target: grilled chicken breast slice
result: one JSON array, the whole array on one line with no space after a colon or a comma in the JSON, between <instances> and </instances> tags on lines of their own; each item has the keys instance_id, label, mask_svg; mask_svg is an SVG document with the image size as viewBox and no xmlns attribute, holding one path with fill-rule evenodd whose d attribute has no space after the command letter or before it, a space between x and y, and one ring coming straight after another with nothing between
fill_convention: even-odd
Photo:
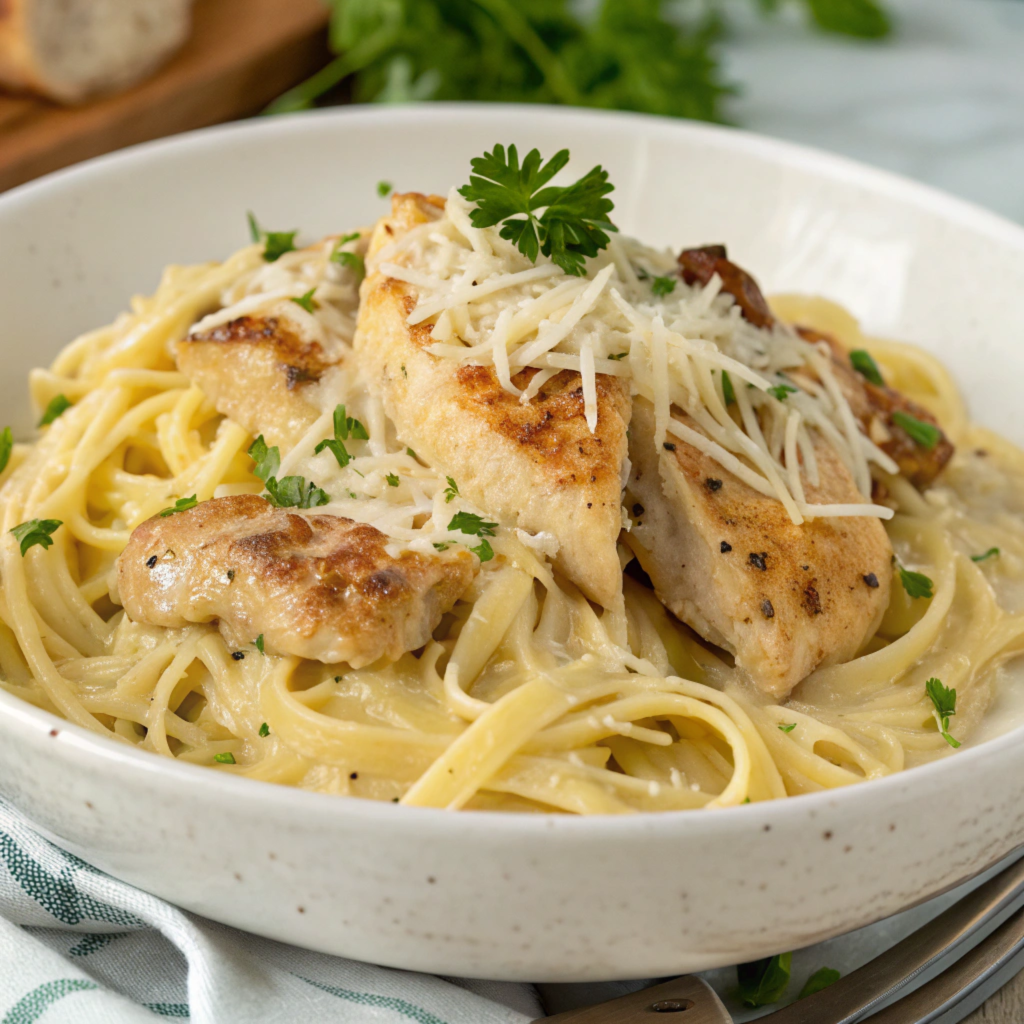
<instances>
[{"instance_id":1,"label":"grilled chicken breast slice","mask_svg":"<svg viewBox=\"0 0 1024 1024\"><path fill-rule=\"evenodd\" d=\"M780 699L816 667L850 660L875 632L889 601L892 548L879 519L865 517L816 519L794 526L780 502L755 491L699 450L677 439L673 451L655 447L653 406L645 399L635 398L630 433L631 476L627 489L635 501L629 542L664 605L707 640L735 654L737 664L764 693ZM829 445L815 444L821 486L805 486L810 503L863 502L847 469ZM676 410L674 417L699 431L695 421Z\"/></svg>"},{"instance_id":2,"label":"grilled chicken breast slice","mask_svg":"<svg viewBox=\"0 0 1024 1024\"><path fill-rule=\"evenodd\" d=\"M621 527L621 471L626 455L630 406L628 384L618 378L597 375L598 422L592 435L585 421L581 374L566 370L553 377L526 406L502 388L492 367L465 365L429 354L431 323L409 326L407 318L417 304L417 288L372 271L362 285L355 351L369 389L382 398L387 415L395 424L401 439L434 467L454 478L462 495L504 523L532 532L548 531L558 540L556 566L592 600L610 607L621 595L621 570L615 546ZM371 256L415 226L440 216L445 202L438 198L409 194L394 197L392 216L378 223L370 243ZM512 378L517 387L524 389L536 371L527 369Z\"/></svg>"},{"instance_id":3,"label":"grilled chicken breast slice","mask_svg":"<svg viewBox=\"0 0 1024 1024\"><path fill-rule=\"evenodd\" d=\"M462 548L429 555L405 552L395 558L384 550L389 539L374 527L337 516L279 509L253 494L204 501L189 510L166 517L155 516L136 527L117 563L117 591L131 620L170 628L218 620L222 633L231 645L246 649L262 633L266 652L293 655L326 663L345 662L357 668L384 658L391 660L426 643L443 615L467 589L479 569L475 556Z\"/></svg>"},{"instance_id":4,"label":"grilled chicken breast slice","mask_svg":"<svg viewBox=\"0 0 1024 1024\"><path fill-rule=\"evenodd\" d=\"M954 449L932 414L894 389L869 382L851 367L847 350L829 334L797 326L796 331L809 342L827 342L831 356L833 372L844 395L867 436L897 464L901 473L919 488L927 487L941 471L953 455ZM756 327L770 330L777 322L753 277L728 259L725 245L712 245L683 251L678 258L682 278L687 284L706 285L716 273L722 281L722 290L733 297L745 319ZM903 413L939 429L939 437L935 445L927 446L916 442L894 418L894 413Z\"/></svg>"},{"instance_id":5,"label":"grilled chicken breast slice","mask_svg":"<svg viewBox=\"0 0 1024 1024\"><path fill-rule=\"evenodd\" d=\"M235 421L252 435L263 434L268 444L291 449L320 414L316 392L318 383L338 361L331 358L308 324L288 310L289 300L281 300L262 316L244 316L193 334L175 343L172 350L179 369L209 397L217 411Z\"/></svg>"}]
</instances>

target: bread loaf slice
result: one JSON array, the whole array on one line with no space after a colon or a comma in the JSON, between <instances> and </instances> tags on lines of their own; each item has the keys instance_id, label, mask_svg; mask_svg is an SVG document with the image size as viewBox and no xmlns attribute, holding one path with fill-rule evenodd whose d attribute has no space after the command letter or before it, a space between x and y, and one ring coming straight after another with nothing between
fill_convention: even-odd
<instances>
[{"instance_id":1,"label":"bread loaf slice","mask_svg":"<svg viewBox=\"0 0 1024 1024\"><path fill-rule=\"evenodd\" d=\"M78 103L97 95L125 88L148 75L183 43L189 33L191 0L0 0L0 87L31 91L64 103Z\"/></svg>"}]
</instances>

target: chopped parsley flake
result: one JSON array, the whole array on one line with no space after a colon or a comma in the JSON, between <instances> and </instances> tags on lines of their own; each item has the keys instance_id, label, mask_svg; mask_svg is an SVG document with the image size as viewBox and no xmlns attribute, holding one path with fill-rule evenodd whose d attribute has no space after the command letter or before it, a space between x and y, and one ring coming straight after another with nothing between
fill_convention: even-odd
<instances>
[{"instance_id":1,"label":"chopped parsley flake","mask_svg":"<svg viewBox=\"0 0 1024 1024\"><path fill-rule=\"evenodd\" d=\"M327 504L330 499L326 492L301 476L294 475L285 477L279 481L274 477L267 478L265 484L269 501L276 507L288 507L311 508Z\"/></svg>"},{"instance_id":2,"label":"chopped parsley flake","mask_svg":"<svg viewBox=\"0 0 1024 1024\"><path fill-rule=\"evenodd\" d=\"M788 395L792 393L796 393L798 389L791 385L782 382L781 384L768 388L766 392L779 401L785 401Z\"/></svg>"},{"instance_id":3,"label":"chopped parsley flake","mask_svg":"<svg viewBox=\"0 0 1024 1024\"><path fill-rule=\"evenodd\" d=\"M6 469L13 449L13 437L11 428L7 425L0 433L0 474Z\"/></svg>"},{"instance_id":4,"label":"chopped parsley flake","mask_svg":"<svg viewBox=\"0 0 1024 1024\"><path fill-rule=\"evenodd\" d=\"M386 475L386 481L390 487L398 487L400 483L400 479L398 475L390 473Z\"/></svg>"},{"instance_id":5,"label":"chopped parsley flake","mask_svg":"<svg viewBox=\"0 0 1024 1024\"><path fill-rule=\"evenodd\" d=\"M884 386L884 380L877 364L868 351L861 349L850 351L850 362L854 370L875 386Z\"/></svg>"},{"instance_id":6,"label":"chopped parsley flake","mask_svg":"<svg viewBox=\"0 0 1024 1024\"><path fill-rule=\"evenodd\" d=\"M951 747L958 748L961 744L949 733L949 719L956 714L956 690L946 687L939 679L932 677L925 683L925 690L934 707L934 713L941 735Z\"/></svg>"},{"instance_id":7,"label":"chopped parsley flake","mask_svg":"<svg viewBox=\"0 0 1024 1024\"><path fill-rule=\"evenodd\" d=\"M280 466L280 454L278 446L268 447L261 433L246 452L253 459L256 464L253 470L254 475L265 482L268 478L276 476Z\"/></svg>"},{"instance_id":8,"label":"chopped parsley flake","mask_svg":"<svg viewBox=\"0 0 1024 1024\"><path fill-rule=\"evenodd\" d=\"M291 297L290 301L301 307L307 312L312 314L320 305L315 301L313 297L317 287L315 286L299 297Z\"/></svg>"},{"instance_id":9,"label":"chopped parsley flake","mask_svg":"<svg viewBox=\"0 0 1024 1024\"><path fill-rule=\"evenodd\" d=\"M494 558L494 554L493 550L487 539L482 539L480 544L469 549L476 554L481 562L486 562Z\"/></svg>"},{"instance_id":10,"label":"chopped parsley flake","mask_svg":"<svg viewBox=\"0 0 1024 1024\"><path fill-rule=\"evenodd\" d=\"M892 414L892 422L903 430L915 443L928 450L934 449L943 434L937 426L923 421L907 413L898 410Z\"/></svg>"},{"instance_id":11,"label":"chopped parsley flake","mask_svg":"<svg viewBox=\"0 0 1024 1024\"><path fill-rule=\"evenodd\" d=\"M614 354L610 354L607 358L611 360L619 361L628 357L628 351Z\"/></svg>"},{"instance_id":12,"label":"chopped parsley flake","mask_svg":"<svg viewBox=\"0 0 1024 1024\"><path fill-rule=\"evenodd\" d=\"M450 503L453 499L459 495L459 489L454 479L450 476L446 476L447 485L443 493L445 494L445 502Z\"/></svg>"},{"instance_id":13,"label":"chopped parsley flake","mask_svg":"<svg viewBox=\"0 0 1024 1024\"><path fill-rule=\"evenodd\" d=\"M465 534L486 537L491 537L495 535L498 524L484 520L480 515L460 511L454 515L448 526L448 531L459 531Z\"/></svg>"},{"instance_id":14,"label":"chopped parsley flake","mask_svg":"<svg viewBox=\"0 0 1024 1024\"><path fill-rule=\"evenodd\" d=\"M542 252L568 275L584 276L586 257L593 257L610 243L608 233L618 230L607 218L615 205L606 196L614 189L604 169L597 165L582 178L565 188L547 184L569 161L569 149L562 149L543 166L539 150L531 150L520 165L517 147L496 145L492 151L472 160L470 182L459 190L462 196L477 205L470 213L473 227L483 228L501 224L500 235L515 244L521 253L534 263Z\"/></svg>"},{"instance_id":15,"label":"chopped parsley flake","mask_svg":"<svg viewBox=\"0 0 1024 1024\"><path fill-rule=\"evenodd\" d=\"M722 377L722 384L723 398L726 406L736 403L735 391L728 372L723 370L721 375Z\"/></svg>"},{"instance_id":16,"label":"chopped parsley flake","mask_svg":"<svg viewBox=\"0 0 1024 1024\"><path fill-rule=\"evenodd\" d=\"M411 458L416 459L418 458L415 452L411 447L407 447L406 452Z\"/></svg>"},{"instance_id":17,"label":"chopped parsley flake","mask_svg":"<svg viewBox=\"0 0 1024 1024\"><path fill-rule=\"evenodd\" d=\"M258 733L259 737L265 738L270 735L270 731L269 726L267 722L263 722L260 727Z\"/></svg>"},{"instance_id":18,"label":"chopped parsley flake","mask_svg":"<svg viewBox=\"0 0 1024 1024\"><path fill-rule=\"evenodd\" d=\"M230 751L225 753L221 753L214 755L214 761L221 764L229 764L233 765L237 763L234 756Z\"/></svg>"},{"instance_id":19,"label":"chopped parsley flake","mask_svg":"<svg viewBox=\"0 0 1024 1024\"><path fill-rule=\"evenodd\" d=\"M387 197L393 190L393 184L385 180L379 180L376 186L377 195L381 197Z\"/></svg>"},{"instance_id":20,"label":"chopped parsley flake","mask_svg":"<svg viewBox=\"0 0 1024 1024\"><path fill-rule=\"evenodd\" d=\"M739 985L739 997L744 1006L751 1008L759 1008L779 1001L784 994L790 979L791 972L792 952L788 952L737 966L737 977Z\"/></svg>"},{"instance_id":21,"label":"chopped parsley flake","mask_svg":"<svg viewBox=\"0 0 1024 1024\"><path fill-rule=\"evenodd\" d=\"M199 502L195 493L192 496L180 498L176 500L173 506L164 509L159 512L159 516L165 518L177 513L182 512L195 507Z\"/></svg>"},{"instance_id":22,"label":"chopped parsley flake","mask_svg":"<svg viewBox=\"0 0 1024 1024\"><path fill-rule=\"evenodd\" d=\"M994 557L998 557L1000 554L1000 548L996 547L991 547L982 554L970 556L972 561L976 563L982 562Z\"/></svg>"},{"instance_id":23,"label":"chopped parsley flake","mask_svg":"<svg viewBox=\"0 0 1024 1024\"><path fill-rule=\"evenodd\" d=\"M294 241L298 231L284 232L267 232L261 228L253 213L249 212L247 216L252 240L256 243L262 243L264 247L263 258L266 262L274 262L287 252L294 251L296 247Z\"/></svg>"},{"instance_id":24,"label":"chopped parsley flake","mask_svg":"<svg viewBox=\"0 0 1024 1024\"><path fill-rule=\"evenodd\" d=\"M433 547L438 551L444 551L448 549L449 545L446 543L434 542Z\"/></svg>"},{"instance_id":25,"label":"chopped parsley flake","mask_svg":"<svg viewBox=\"0 0 1024 1024\"><path fill-rule=\"evenodd\" d=\"M822 967L813 973L808 979L801 990L797 998L799 1000L814 994L832 985L841 978L841 973L837 970L826 967Z\"/></svg>"},{"instance_id":26,"label":"chopped parsley flake","mask_svg":"<svg viewBox=\"0 0 1024 1024\"><path fill-rule=\"evenodd\" d=\"M908 596L913 599L932 599L934 585L931 579L924 574L907 570L901 564L897 564L898 571L901 583Z\"/></svg>"},{"instance_id":27,"label":"chopped parsley flake","mask_svg":"<svg viewBox=\"0 0 1024 1024\"><path fill-rule=\"evenodd\" d=\"M676 278L667 276L657 276L652 278L651 285L652 294L657 297L663 297L673 292L676 286Z\"/></svg>"},{"instance_id":28,"label":"chopped parsley flake","mask_svg":"<svg viewBox=\"0 0 1024 1024\"><path fill-rule=\"evenodd\" d=\"M778 727L779 730L787 734L792 732L796 727L797 723L790 723L786 724L779 724Z\"/></svg>"},{"instance_id":29,"label":"chopped parsley flake","mask_svg":"<svg viewBox=\"0 0 1024 1024\"><path fill-rule=\"evenodd\" d=\"M23 557L32 546L38 545L47 550L53 543L51 535L62 525L62 521L53 519L34 519L15 526L10 531L20 543L20 552Z\"/></svg>"},{"instance_id":30,"label":"chopped parsley flake","mask_svg":"<svg viewBox=\"0 0 1024 1024\"><path fill-rule=\"evenodd\" d=\"M72 404L64 394L58 394L52 398L46 407L40 420L38 426L41 427L49 425L66 411Z\"/></svg>"},{"instance_id":31,"label":"chopped parsley flake","mask_svg":"<svg viewBox=\"0 0 1024 1024\"><path fill-rule=\"evenodd\" d=\"M360 420L347 416L345 404L338 404L335 409L333 416L334 438L321 440L314 449L314 453L318 454L325 449L331 450L341 468L347 466L352 457L348 452L344 442L350 438L358 440L368 440L368 433Z\"/></svg>"},{"instance_id":32,"label":"chopped parsley flake","mask_svg":"<svg viewBox=\"0 0 1024 1024\"><path fill-rule=\"evenodd\" d=\"M264 635L261 633L256 639L253 644L261 655L265 656L265 652Z\"/></svg>"},{"instance_id":33,"label":"chopped parsley flake","mask_svg":"<svg viewBox=\"0 0 1024 1024\"><path fill-rule=\"evenodd\" d=\"M354 252L343 250L342 246L352 241L358 240L360 236L359 232L354 232L338 238L330 257L330 261L347 267L361 278L365 276L365 262L362 256Z\"/></svg>"}]
</instances>

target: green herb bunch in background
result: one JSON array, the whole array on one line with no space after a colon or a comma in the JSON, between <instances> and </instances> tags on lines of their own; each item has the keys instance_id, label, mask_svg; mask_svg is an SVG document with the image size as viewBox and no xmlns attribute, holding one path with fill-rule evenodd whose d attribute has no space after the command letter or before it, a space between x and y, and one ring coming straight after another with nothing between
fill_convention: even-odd
<instances>
[{"instance_id":1,"label":"green herb bunch in background","mask_svg":"<svg viewBox=\"0 0 1024 1024\"><path fill-rule=\"evenodd\" d=\"M405 102L421 100L464 100L550 103L627 110L716 121L724 120L723 99L734 90L721 74L716 47L727 27L722 0L409 0L328 0L332 9L330 45L338 57L316 75L283 95L268 110L275 113L306 109L345 79L351 79L351 97L357 102ZM880 38L890 31L890 23L878 0L749 0L770 14L786 3L802 6L819 29L865 38Z\"/></svg>"}]
</instances>

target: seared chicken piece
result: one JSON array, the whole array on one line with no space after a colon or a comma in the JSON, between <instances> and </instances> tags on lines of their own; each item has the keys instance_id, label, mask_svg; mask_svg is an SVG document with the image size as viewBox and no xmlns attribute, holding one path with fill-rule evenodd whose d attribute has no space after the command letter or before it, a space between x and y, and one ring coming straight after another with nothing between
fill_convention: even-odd
<instances>
[{"instance_id":1,"label":"seared chicken piece","mask_svg":"<svg viewBox=\"0 0 1024 1024\"><path fill-rule=\"evenodd\" d=\"M313 393L319 380L334 364L320 344L298 318L289 316L286 299L276 305L273 316L244 316L202 332L192 334L173 345L177 366L211 399L217 411L235 421L252 435L263 434L268 444L282 446L286 450L294 446L321 413Z\"/></svg>"},{"instance_id":2,"label":"seared chicken piece","mask_svg":"<svg viewBox=\"0 0 1024 1024\"><path fill-rule=\"evenodd\" d=\"M262 633L266 652L293 655L329 663L344 661L357 668L384 657L391 660L426 643L442 616L468 588L479 567L474 555L462 548L429 555L407 552L394 558L384 550L389 539L374 527L337 516L279 509L253 494L208 500L186 511L166 517L154 516L135 529L117 563L117 590L131 620L170 628L219 620L221 631L230 644L245 649Z\"/></svg>"},{"instance_id":3,"label":"seared chicken piece","mask_svg":"<svg viewBox=\"0 0 1024 1024\"><path fill-rule=\"evenodd\" d=\"M877 629L889 598L892 549L880 520L867 517L814 519L795 526L779 501L755 491L699 450L675 438L673 450L655 448L653 407L647 400L635 397L629 447L632 470L628 488L635 502L629 542L663 603L704 638L734 653L738 664L761 690L780 699L816 667L850 660ZM815 445L821 486L805 485L809 503L863 502L847 469L830 446L821 441ZM696 422L677 410L674 418L699 431Z\"/></svg>"},{"instance_id":4,"label":"seared chicken piece","mask_svg":"<svg viewBox=\"0 0 1024 1024\"><path fill-rule=\"evenodd\" d=\"M810 342L826 341L831 352L833 372L854 414L859 420L866 434L898 464L901 473L920 489L932 482L953 455L954 447L941 432L937 443L929 448L916 442L893 418L893 413L902 412L930 425L939 427L934 416L893 389L872 384L853 369L847 352L837 340L821 332L797 327L798 333ZM689 284L706 285L716 273L722 280L722 290L734 297L745 319L757 327L771 329L776 321L754 279L746 272L728 260L725 246L715 245L682 251L678 259L683 279ZM798 372L793 378L799 382Z\"/></svg>"},{"instance_id":5,"label":"seared chicken piece","mask_svg":"<svg viewBox=\"0 0 1024 1024\"><path fill-rule=\"evenodd\" d=\"M628 384L619 378L597 375L598 425L592 435L585 421L581 374L566 370L553 377L526 406L502 388L492 367L465 365L429 354L431 323L410 326L406 319L418 303L415 287L375 271L363 282L355 349L370 391L379 395L401 438L431 465L456 479L461 494L507 525L554 534L560 546L554 564L592 600L609 607L621 594L621 568L615 548L621 525L621 470L627 449L626 431L630 413ZM371 256L415 226L440 216L444 200L408 194L393 197L393 215L376 226L370 245ZM518 388L525 388L536 371L528 368L512 378Z\"/></svg>"}]
</instances>

